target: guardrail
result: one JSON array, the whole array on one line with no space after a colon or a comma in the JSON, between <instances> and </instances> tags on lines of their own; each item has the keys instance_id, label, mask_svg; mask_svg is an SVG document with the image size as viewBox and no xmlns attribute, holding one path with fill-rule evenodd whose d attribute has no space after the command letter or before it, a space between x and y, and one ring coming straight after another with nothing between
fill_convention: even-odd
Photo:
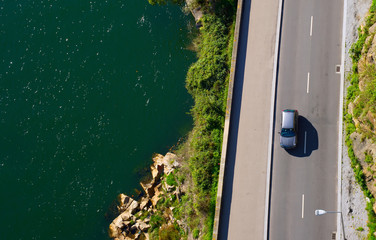
<instances>
[{"instance_id":1,"label":"guardrail","mask_svg":"<svg viewBox=\"0 0 376 240\"><path fill-rule=\"evenodd\" d=\"M226 113L225 120L223 136L222 149L219 175L218 184L215 213L213 231L213 240L218 240L218 232L221 208L223 187L223 184L225 169L227 153L227 148L229 131L231 111L233 90L235 75L236 63L238 50L239 36L240 27L242 15L242 9L244 0L238 0L235 28L234 35L234 39L232 55L229 84L227 99Z\"/></svg>"}]
</instances>

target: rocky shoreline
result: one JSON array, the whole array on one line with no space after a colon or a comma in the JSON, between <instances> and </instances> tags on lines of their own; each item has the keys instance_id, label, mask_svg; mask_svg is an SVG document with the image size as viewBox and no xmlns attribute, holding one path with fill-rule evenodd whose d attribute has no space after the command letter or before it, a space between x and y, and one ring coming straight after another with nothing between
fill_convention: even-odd
<instances>
[{"instance_id":1,"label":"rocky shoreline","mask_svg":"<svg viewBox=\"0 0 376 240\"><path fill-rule=\"evenodd\" d=\"M140 200L136 200L124 194L119 194L117 198L117 210L119 214L111 223L108 231L109 237L115 240L129 240L134 239L139 240L150 239L149 230L152 226L151 221L151 215L158 211L157 206L158 202L163 198L177 199L179 200L181 196L181 189L177 186L175 184L169 185L165 178L174 172L174 170L180 167L175 154L171 153L167 153L166 155L156 154L153 158L153 163L151 166L152 179L140 183L143 189L144 193ZM164 216L168 221L168 226L175 223L171 207L164 211Z\"/></svg>"},{"instance_id":2,"label":"rocky shoreline","mask_svg":"<svg viewBox=\"0 0 376 240\"><path fill-rule=\"evenodd\" d=\"M196 25L198 28L202 26L201 22L201 18L204 16L203 11L201 6L194 6L194 0L186 0L186 5L189 10L195 19Z\"/></svg>"}]
</instances>

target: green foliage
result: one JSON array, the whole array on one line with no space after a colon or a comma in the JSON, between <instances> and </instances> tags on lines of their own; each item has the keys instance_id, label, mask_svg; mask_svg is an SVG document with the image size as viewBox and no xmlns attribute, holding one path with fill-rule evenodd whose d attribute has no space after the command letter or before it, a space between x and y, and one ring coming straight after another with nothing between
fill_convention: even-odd
<instances>
[{"instance_id":1,"label":"green foliage","mask_svg":"<svg viewBox=\"0 0 376 240\"><path fill-rule=\"evenodd\" d=\"M368 213L368 221L367 225L369 228L369 233L367 237L369 240L371 239L375 239L374 234L376 230L376 216L374 212L372 207L375 200L373 196L369 190L368 190L362 168L357 158L356 157L352 148L352 144L351 139L350 139L348 134L346 137L346 144L348 148L348 155L351 161L351 165L354 171L356 180L360 186L363 192L370 200L371 201L367 203L366 209ZM353 124L346 121L345 120L346 128L347 129L350 124ZM346 131L346 135L348 133L352 131ZM347 115L346 118L348 118Z\"/></svg>"},{"instance_id":2,"label":"green foliage","mask_svg":"<svg viewBox=\"0 0 376 240\"><path fill-rule=\"evenodd\" d=\"M151 225L150 231L154 231L152 230L159 228L164 222L163 216L162 218L161 216L157 214L153 214L152 216L151 214L150 223L150 227Z\"/></svg>"},{"instance_id":3,"label":"green foliage","mask_svg":"<svg viewBox=\"0 0 376 240\"><path fill-rule=\"evenodd\" d=\"M372 164L373 162L373 160L372 155L367 152L365 152L365 162L369 163L367 164Z\"/></svg>"},{"instance_id":4,"label":"green foliage","mask_svg":"<svg viewBox=\"0 0 376 240\"><path fill-rule=\"evenodd\" d=\"M369 239L375 239L374 233L376 232L376 215L374 211L373 210L373 205L376 199L372 198L369 203L368 201L367 204L366 209L368 213L368 220L367 225L369 228L368 240Z\"/></svg>"},{"instance_id":5,"label":"green foliage","mask_svg":"<svg viewBox=\"0 0 376 240\"><path fill-rule=\"evenodd\" d=\"M132 218L129 223L129 225L134 225L135 223L135 222Z\"/></svg>"},{"instance_id":6,"label":"green foliage","mask_svg":"<svg viewBox=\"0 0 376 240\"><path fill-rule=\"evenodd\" d=\"M205 240L210 240L213 238L212 235L213 231L212 231L214 224L215 211L216 203L217 187L213 187L211 191L211 196L209 208L209 215L208 219L205 224L205 228L208 229L212 230L211 231L207 231L203 238Z\"/></svg>"},{"instance_id":7,"label":"green foliage","mask_svg":"<svg viewBox=\"0 0 376 240\"><path fill-rule=\"evenodd\" d=\"M375 82L376 76L376 71L374 66L368 66L362 74L362 79L365 79L365 91L360 91L358 86L359 82L358 62L362 55L363 47L366 54L368 50L370 43L366 43L366 39L369 35L368 28L373 25L376 21L374 13L376 5L376 0L373 1L370 11L370 15L366 20L366 25L363 30L358 29L359 34L359 38L357 42L353 44L350 50L350 55L353 62L352 72L350 78L350 85L347 90L347 104L354 101L355 105L353 112L354 116L345 111L344 121L345 123L346 135L345 142L348 148L348 156L349 156L356 180L360 186L363 192L370 200L367 204L366 209L368 213L368 221L367 225L369 229L368 239L376 239L374 235L376 228L376 215L372 208L375 201L373 196L367 187L362 167L355 155L350 135L357 130L352 117L359 117L370 110L374 110L372 107L376 101L376 93L375 95L376 86ZM366 153L365 161L369 163L373 162L372 156ZM358 228L357 231L363 231L363 228ZM355 104L354 100L359 97Z\"/></svg>"},{"instance_id":8,"label":"green foliage","mask_svg":"<svg viewBox=\"0 0 376 240\"><path fill-rule=\"evenodd\" d=\"M358 118L359 117L360 117L364 109L364 104L361 103L363 103L362 101L359 105L358 103L353 110L353 113L354 117Z\"/></svg>"},{"instance_id":9,"label":"green foliage","mask_svg":"<svg viewBox=\"0 0 376 240\"><path fill-rule=\"evenodd\" d=\"M358 30L359 34L359 38L358 41L353 44L350 50L350 55L353 61L354 62L358 62L361 56L361 52L363 48L366 39L366 35L364 33L363 34L359 28Z\"/></svg>"},{"instance_id":10,"label":"green foliage","mask_svg":"<svg viewBox=\"0 0 376 240\"><path fill-rule=\"evenodd\" d=\"M163 225L159 230L159 239L168 240L180 240L180 234L178 230L176 229L174 225Z\"/></svg>"},{"instance_id":11,"label":"green foliage","mask_svg":"<svg viewBox=\"0 0 376 240\"><path fill-rule=\"evenodd\" d=\"M364 228L363 227L359 227L355 230L360 231L364 231Z\"/></svg>"},{"instance_id":12,"label":"green foliage","mask_svg":"<svg viewBox=\"0 0 376 240\"><path fill-rule=\"evenodd\" d=\"M349 86L347 90L348 90L347 99L349 101L353 101L355 98L359 93L359 89L358 85L352 85L350 86Z\"/></svg>"},{"instance_id":13,"label":"green foliage","mask_svg":"<svg viewBox=\"0 0 376 240\"><path fill-rule=\"evenodd\" d=\"M350 137L351 133L355 132L356 128L354 124L352 119L352 115L347 113L344 117L345 126L346 132L346 138L345 142L348 148L348 155L350 159L352 168L353 168L356 180L360 186L363 192L370 200L367 204L366 209L368 213L368 221L367 225L369 228L369 233L367 237L369 240L374 239L376 240L374 234L376 230L376 216L374 212L372 207L375 200L373 196L367 187L364 174L361 166L359 162L354 153L352 142ZM366 161L371 161L372 161L372 156L370 160L368 158L366 153Z\"/></svg>"},{"instance_id":14,"label":"green foliage","mask_svg":"<svg viewBox=\"0 0 376 240\"><path fill-rule=\"evenodd\" d=\"M376 7L376 0L372 0L372 4L370 8L370 12L373 13L375 13Z\"/></svg>"},{"instance_id":15,"label":"green foliage","mask_svg":"<svg viewBox=\"0 0 376 240\"><path fill-rule=\"evenodd\" d=\"M215 15L227 22L233 22L233 20L236 14L237 4L237 0L215 0Z\"/></svg>"},{"instance_id":16,"label":"green foliage","mask_svg":"<svg viewBox=\"0 0 376 240\"><path fill-rule=\"evenodd\" d=\"M148 211L146 211L142 212L142 215L140 217L141 220L144 220L146 218L148 218L146 217L150 214L149 213Z\"/></svg>"},{"instance_id":17,"label":"green foliage","mask_svg":"<svg viewBox=\"0 0 376 240\"><path fill-rule=\"evenodd\" d=\"M198 46L198 61L192 65L187 74L186 87L193 98L195 103L191 111L195 124L192 134L190 145L193 150L189 161L194 187L195 197L192 203L194 214L199 214L204 220L204 225L201 231L202 239L212 239L212 232L214 220L216 193L223 135L223 127L226 108L228 83L231 64L232 44L234 22L232 17L225 17L215 14L211 15L206 15L202 20L203 27L200 30L200 40ZM222 0L215 3L220 3L225 5L234 3L234 1ZM235 16L235 10L230 12ZM197 224L192 223L193 226Z\"/></svg>"},{"instance_id":18,"label":"green foliage","mask_svg":"<svg viewBox=\"0 0 376 240\"><path fill-rule=\"evenodd\" d=\"M176 183L175 177L173 173L169 173L171 174L167 175L166 179L166 183L171 186L177 186L177 181Z\"/></svg>"},{"instance_id":19,"label":"green foliage","mask_svg":"<svg viewBox=\"0 0 376 240\"><path fill-rule=\"evenodd\" d=\"M187 88L195 100L195 104L191 111L194 119L195 123L191 145L194 151L193 155L190 159L190 167L192 171L193 180L198 191L205 193L204 195L210 195L210 191L213 184L215 184L219 169L223 128L226 104L224 91L227 89L229 72L229 57L227 49L229 40L228 32L228 28L222 20L214 15L209 15L203 18L203 26L201 29L201 41L199 45L199 58L197 62L192 65L188 72L186 83ZM208 203L204 208L199 208L208 210Z\"/></svg>"},{"instance_id":20,"label":"green foliage","mask_svg":"<svg viewBox=\"0 0 376 240\"><path fill-rule=\"evenodd\" d=\"M195 228L192 233L194 239L198 239L199 235L199 231L200 233L199 229Z\"/></svg>"},{"instance_id":21,"label":"green foliage","mask_svg":"<svg viewBox=\"0 0 376 240\"><path fill-rule=\"evenodd\" d=\"M176 4L181 4L185 1L183 0L148 0L148 2L152 5L156 5L156 4L160 5L164 5L168 3L169 2Z\"/></svg>"},{"instance_id":22,"label":"green foliage","mask_svg":"<svg viewBox=\"0 0 376 240\"><path fill-rule=\"evenodd\" d=\"M163 198L157 203L159 211L172 205L174 218L179 219L185 218L190 229L195 229L192 233L194 237L207 240L212 239L212 235L216 201L216 194L223 135L223 128L226 110L227 96L231 59L237 0L215 0L211 1L201 0L195 0L194 4L200 5L204 10L205 14L201 20L202 27L200 28L197 42L197 61L189 68L186 79L186 87L194 100L194 105L190 112L194 121L194 126L187 144L188 158L188 162L193 184L192 192L182 196L178 199ZM150 226L151 236L156 236L157 231L160 239L181 239L184 231L165 225L165 220L160 213L151 215ZM183 173L166 175L165 181L169 185L175 186L187 180ZM180 3L180 0L147 0L152 4Z\"/></svg>"}]
</instances>

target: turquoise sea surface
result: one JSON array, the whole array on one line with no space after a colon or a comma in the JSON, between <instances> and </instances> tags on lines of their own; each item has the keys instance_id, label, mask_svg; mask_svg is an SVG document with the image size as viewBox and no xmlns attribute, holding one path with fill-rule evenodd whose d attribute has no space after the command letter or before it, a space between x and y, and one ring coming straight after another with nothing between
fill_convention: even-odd
<instances>
[{"instance_id":1,"label":"turquoise sea surface","mask_svg":"<svg viewBox=\"0 0 376 240\"><path fill-rule=\"evenodd\" d=\"M107 230L111 219L106 216L110 205L119 193L133 194L135 188L140 189L139 182L148 169L154 152L163 154L191 129L192 120L188 113L193 101L185 89L185 77L188 67L195 59L195 54L187 49L194 26L193 18L183 13L181 7L173 5L161 6L152 6L145 0L0 0L0 213L0 239L42 239L83 240L108 239Z\"/></svg>"}]
</instances>

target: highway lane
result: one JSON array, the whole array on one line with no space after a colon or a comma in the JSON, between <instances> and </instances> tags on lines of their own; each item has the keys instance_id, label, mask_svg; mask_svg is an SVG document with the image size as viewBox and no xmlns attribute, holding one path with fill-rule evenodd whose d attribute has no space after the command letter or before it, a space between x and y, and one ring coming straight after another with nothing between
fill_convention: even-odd
<instances>
[{"instance_id":1,"label":"highway lane","mask_svg":"<svg viewBox=\"0 0 376 240\"><path fill-rule=\"evenodd\" d=\"M331 239L331 234L336 231L336 214L330 214L322 216L314 216L314 209L337 210L337 147L340 80L340 75L336 73L336 65L340 65L343 2L339 0L319 0L315 1L301 0L284 0L278 77L277 84L274 147L273 145L271 200L269 226L269 240ZM279 144L280 116L282 110L288 108L297 109L301 116L299 120L299 141L297 149L286 151L280 148Z\"/></svg>"},{"instance_id":2,"label":"highway lane","mask_svg":"<svg viewBox=\"0 0 376 240\"><path fill-rule=\"evenodd\" d=\"M232 240L263 239L264 233L265 208L268 148L270 125L270 113L275 46L276 40L275 36L278 16L278 0L244 0L242 20L240 31L237 61L234 84L231 116L222 199L222 203L220 215L218 239L222 240L227 239Z\"/></svg>"}]
</instances>

